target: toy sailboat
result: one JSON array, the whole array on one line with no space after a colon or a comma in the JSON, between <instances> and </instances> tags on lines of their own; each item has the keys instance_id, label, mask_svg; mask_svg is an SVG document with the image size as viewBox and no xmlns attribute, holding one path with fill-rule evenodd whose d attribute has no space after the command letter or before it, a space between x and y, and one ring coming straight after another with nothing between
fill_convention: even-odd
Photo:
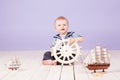
<instances>
[{"instance_id":1,"label":"toy sailboat","mask_svg":"<svg viewBox=\"0 0 120 80\"><path fill-rule=\"evenodd\" d=\"M95 73L97 69L98 70L103 70L101 71L105 72L104 69L106 69L110 66L110 62L107 49L105 48L100 47L102 46L96 46L95 49L92 49L90 55L90 62L86 67L90 70L94 70Z\"/></svg>"},{"instance_id":2,"label":"toy sailboat","mask_svg":"<svg viewBox=\"0 0 120 80\"><path fill-rule=\"evenodd\" d=\"M19 58L15 56L15 57L12 58L8 63L8 69L11 70L18 70L21 64Z\"/></svg>"}]
</instances>

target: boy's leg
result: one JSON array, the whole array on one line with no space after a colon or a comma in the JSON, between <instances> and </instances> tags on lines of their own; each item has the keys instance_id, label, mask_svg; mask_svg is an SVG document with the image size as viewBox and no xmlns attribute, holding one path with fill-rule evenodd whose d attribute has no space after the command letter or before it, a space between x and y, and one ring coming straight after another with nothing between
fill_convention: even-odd
<instances>
[{"instance_id":1,"label":"boy's leg","mask_svg":"<svg viewBox=\"0 0 120 80\"><path fill-rule=\"evenodd\" d=\"M57 64L54 57L50 55L52 54L50 53L52 52L48 51L46 53L45 51L45 55L44 53L42 64L47 65L56 65Z\"/></svg>"}]
</instances>

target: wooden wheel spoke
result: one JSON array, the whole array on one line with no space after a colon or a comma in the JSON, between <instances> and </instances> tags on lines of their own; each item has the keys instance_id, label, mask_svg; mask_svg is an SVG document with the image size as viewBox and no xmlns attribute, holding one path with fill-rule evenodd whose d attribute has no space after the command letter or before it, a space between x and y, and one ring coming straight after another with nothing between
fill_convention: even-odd
<instances>
[{"instance_id":1,"label":"wooden wheel spoke","mask_svg":"<svg viewBox=\"0 0 120 80\"><path fill-rule=\"evenodd\" d=\"M67 58L68 62L70 59L68 55Z\"/></svg>"},{"instance_id":2,"label":"wooden wheel spoke","mask_svg":"<svg viewBox=\"0 0 120 80\"><path fill-rule=\"evenodd\" d=\"M61 45L62 47L66 45L65 44L63 41Z\"/></svg>"},{"instance_id":3,"label":"wooden wheel spoke","mask_svg":"<svg viewBox=\"0 0 120 80\"><path fill-rule=\"evenodd\" d=\"M61 49L62 49L63 46L61 45L60 44L58 48Z\"/></svg>"},{"instance_id":4,"label":"wooden wheel spoke","mask_svg":"<svg viewBox=\"0 0 120 80\"><path fill-rule=\"evenodd\" d=\"M61 54L61 52L57 52L56 54Z\"/></svg>"},{"instance_id":5,"label":"wooden wheel spoke","mask_svg":"<svg viewBox=\"0 0 120 80\"><path fill-rule=\"evenodd\" d=\"M68 43L69 42L65 42L66 47Z\"/></svg>"},{"instance_id":6,"label":"wooden wheel spoke","mask_svg":"<svg viewBox=\"0 0 120 80\"><path fill-rule=\"evenodd\" d=\"M59 58L62 58L64 56L60 55Z\"/></svg>"},{"instance_id":7,"label":"wooden wheel spoke","mask_svg":"<svg viewBox=\"0 0 120 80\"><path fill-rule=\"evenodd\" d=\"M74 57L71 53L70 57L73 59Z\"/></svg>"},{"instance_id":8,"label":"wooden wheel spoke","mask_svg":"<svg viewBox=\"0 0 120 80\"><path fill-rule=\"evenodd\" d=\"M70 46L70 43L68 42L66 42L66 46Z\"/></svg>"},{"instance_id":9,"label":"wooden wheel spoke","mask_svg":"<svg viewBox=\"0 0 120 80\"><path fill-rule=\"evenodd\" d=\"M75 48L70 49L73 51L77 51L77 49Z\"/></svg>"},{"instance_id":10,"label":"wooden wheel spoke","mask_svg":"<svg viewBox=\"0 0 120 80\"><path fill-rule=\"evenodd\" d=\"M61 51L61 49L57 49L56 52L57 53Z\"/></svg>"},{"instance_id":11,"label":"wooden wheel spoke","mask_svg":"<svg viewBox=\"0 0 120 80\"><path fill-rule=\"evenodd\" d=\"M67 42L64 42L64 46L67 46Z\"/></svg>"},{"instance_id":12,"label":"wooden wheel spoke","mask_svg":"<svg viewBox=\"0 0 120 80\"><path fill-rule=\"evenodd\" d=\"M72 44L69 46L73 48L77 46L73 43L74 44Z\"/></svg>"},{"instance_id":13,"label":"wooden wheel spoke","mask_svg":"<svg viewBox=\"0 0 120 80\"><path fill-rule=\"evenodd\" d=\"M72 54L76 54L76 52L72 52Z\"/></svg>"},{"instance_id":14,"label":"wooden wheel spoke","mask_svg":"<svg viewBox=\"0 0 120 80\"><path fill-rule=\"evenodd\" d=\"M63 61L65 61L65 55L63 58Z\"/></svg>"}]
</instances>

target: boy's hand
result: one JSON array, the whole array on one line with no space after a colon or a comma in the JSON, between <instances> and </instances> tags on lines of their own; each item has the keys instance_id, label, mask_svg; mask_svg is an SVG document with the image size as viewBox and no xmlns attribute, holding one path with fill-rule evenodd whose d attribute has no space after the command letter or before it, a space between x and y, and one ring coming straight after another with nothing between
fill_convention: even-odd
<instances>
[{"instance_id":1,"label":"boy's hand","mask_svg":"<svg viewBox=\"0 0 120 80\"><path fill-rule=\"evenodd\" d=\"M68 40L70 43L71 44L75 43L76 42L83 42L85 40L81 37L75 38L70 37L72 38L68 38Z\"/></svg>"},{"instance_id":2,"label":"boy's hand","mask_svg":"<svg viewBox=\"0 0 120 80\"><path fill-rule=\"evenodd\" d=\"M71 43L69 44L72 44L76 41L75 38L70 38L67 40Z\"/></svg>"}]
</instances>

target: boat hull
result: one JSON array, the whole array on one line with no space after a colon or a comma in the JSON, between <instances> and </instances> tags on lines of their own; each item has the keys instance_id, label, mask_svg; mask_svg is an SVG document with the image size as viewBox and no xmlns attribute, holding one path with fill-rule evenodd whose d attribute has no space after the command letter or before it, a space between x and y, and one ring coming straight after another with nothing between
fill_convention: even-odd
<instances>
[{"instance_id":1,"label":"boat hull","mask_svg":"<svg viewBox=\"0 0 120 80\"><path fill-rule=\"evenodd\" d=\"M88 64L86 67L90 70L94 70L95 73L97 69L98 70L103 70L104 73L104 69L109 69L107 68L111 65L109 64Z\"/></svg>"}]
</instances>

